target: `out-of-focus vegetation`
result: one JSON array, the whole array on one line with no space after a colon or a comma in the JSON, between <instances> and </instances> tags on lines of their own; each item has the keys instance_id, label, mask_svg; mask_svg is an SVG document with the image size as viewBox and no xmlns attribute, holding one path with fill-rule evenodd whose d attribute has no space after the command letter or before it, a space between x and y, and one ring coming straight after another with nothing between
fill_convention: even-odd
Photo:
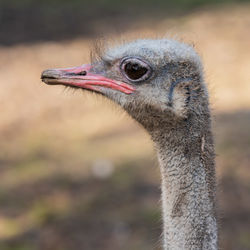
<instances>
[{"instance_id":1,"label":"out-of-focus vegetation","mask_svg":"<svg viewBox=\"0 0 250 250\"><path fill-rule=\"evenodd\" d=\"M0 45L9 45L19 43L44 41L47 40L58 40L75 38L77 36L84 35L90 37L98 37L101 35L106 36L117 31L121 32L133 28L138 21L148 23L151 19L156 20L181 16L188 13L192 13L200 8L210 7L214 8L237 3L249 2L249 0L177 0L173 1L169 0L128 0L124 1L108 0L37 0L0 0Z\"/></svg>"},{"instance_id":2,"label":"out-of-focus vegetation","mask_svg":"<svg viewBox=\"0 0 250 250\"><path fill-rule=\"evenodd\" d=\"M142 250L161 249L160 235L161 230L160 178L157 162L151 143L145 132L119 109L103 98L73 90L65 90L60 86L46 86L40 82L40 72L46 68L79 65L89 60L89 51L94 37L104 34L112 40L121 39L115 32L123 30L123 38L162 36L169 33L182 39L187 42L194 42L204 61L206 78L209 83L213 111L215 118L214 129L216 138L217 172L219 182L218 195L221 223L221 248L227 250L250 250L250 107L250 47L250 4L234 4L230 1L183 1L98 1L64 1L1 0L0 5L0 77L1 81L0 96L0 250L67 250L71 249L88 250Z\"/></svg>"}]
</instances>

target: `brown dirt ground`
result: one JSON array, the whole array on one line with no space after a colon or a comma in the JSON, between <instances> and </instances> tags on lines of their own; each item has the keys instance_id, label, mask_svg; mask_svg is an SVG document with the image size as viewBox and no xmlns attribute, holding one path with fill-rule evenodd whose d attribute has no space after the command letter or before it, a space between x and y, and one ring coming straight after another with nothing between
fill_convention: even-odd
<instances>
[{"instance_id":1,"label":"brown dirt ground","mask_svg":"<svg viewBox=\"0 0 250 250\"><path fill-rule=\"evenodd\" d=\"M84 37L64 42L49 42L0 48L0 73L1 77L0 100L1 119L0 126L0 250L55 250L82 249L87 250L124 249L160 249L159 235L161 230L160 209L159 173L151 143L147 135L120 110L102 98L78 91L65 90L61 87L47 87L39 81L41 71L46 68L79 65L88 61L92 41ZM134 29L121 36L128 40L139 35L145 37L175 36L189 43L193 43L203 58L206 75L210 90L212 106L215 117L214 127L216 136L217 172L219 183L219 207L221 216L221 248L227 250L243 250L250 249L250 95L250 31L250 5L245 5L221 9L210 9L193 13L177 19L164 19L156 23L149 19L147 23L135 23ZM112 39L120 39L120 35L113 35Z\"/></svg>"}]
</instances>

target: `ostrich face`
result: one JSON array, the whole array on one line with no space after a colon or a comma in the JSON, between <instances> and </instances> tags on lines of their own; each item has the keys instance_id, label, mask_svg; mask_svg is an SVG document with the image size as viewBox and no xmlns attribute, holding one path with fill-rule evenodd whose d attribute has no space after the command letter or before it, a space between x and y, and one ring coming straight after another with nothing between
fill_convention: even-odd
<instances>
[{"instance_id":1,"label":"ostrich face","mask_svg":"<svg viewBox=\"0 0 250 250\"><path fill-rule=\"evenodd\" d=\"M96 61L91 64L73 68L45 70L42 74L42 80L48 84L60 84L89 90L100 93L118 104L145 127L150 126L150 119L159 118L158 121L167 117L173 119L177 118L180 119L187 118L201 92L204 87L202 83L202 67L198 56L191 46L172 40L162 39L164 40L139 40L108 50L102 55L100 60Z\"/></svg>"}]
</instances>

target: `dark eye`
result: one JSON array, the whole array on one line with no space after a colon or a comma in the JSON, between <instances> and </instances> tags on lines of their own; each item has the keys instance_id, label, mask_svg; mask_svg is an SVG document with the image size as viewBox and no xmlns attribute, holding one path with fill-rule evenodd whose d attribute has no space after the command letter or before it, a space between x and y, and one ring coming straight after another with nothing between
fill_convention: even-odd
<instances>
[{"instance_id":1,"label":"dark eye","mask_svg":"<svg viewBox=\"0 0 250 250\"><path fill-rule=\"evenodd\" d=\"M151 67L146 63L140 59L136 58L125 58L122 62L120 67L123 74L128 80L135 82L142 81L148 79L151 75Z\"/></svg>"}]
</instances>

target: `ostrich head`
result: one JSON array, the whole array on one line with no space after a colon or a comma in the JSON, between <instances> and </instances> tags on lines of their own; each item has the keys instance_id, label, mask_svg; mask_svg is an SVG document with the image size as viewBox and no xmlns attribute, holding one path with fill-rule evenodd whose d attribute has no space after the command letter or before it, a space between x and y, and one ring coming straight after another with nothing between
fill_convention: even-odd
<instances>
[{"instance_id":1,"label":"ostrich head","mask_svg":"<svg viewBox=\"0 0 250 250\"><path fill-rule=\"evenodd\" d=\"M171 40L165 39L161 40L139 40L111 49L104 51L102 56L91 64L73 68L45 70L42 74L42 80L48 84L60 84L85 89L99 93L115 102L125 110L149 132L156 146L162 175L162 198L164 227L163 231L164 239L164 249L217 249L217 230L215 214L215 180L213 140L210 125L210 115L207 92L203 79L203 74L200 60L193 48L185 44Z\"/></svg>"},{"instance_id":2,"label":"ostrich head","mask_svg":"<svg viewBox=\"0 0 250 250\"><path fill-rule=\"evenodd\" d=\"M137 40L105 51L102 56L91 64L73 68L45 70L42 74L42 81L48 84L58 84L85 89L99 93L117 103L150 132L165 123L172 124L181 120L185 120L192 114L202 112L202 108L207 106L202 104L206 99L206 89L203 83L202 74L202 67L198 56L191 46L172 40L163 39L161 40Z\"/></svg>"}]
</instances>

